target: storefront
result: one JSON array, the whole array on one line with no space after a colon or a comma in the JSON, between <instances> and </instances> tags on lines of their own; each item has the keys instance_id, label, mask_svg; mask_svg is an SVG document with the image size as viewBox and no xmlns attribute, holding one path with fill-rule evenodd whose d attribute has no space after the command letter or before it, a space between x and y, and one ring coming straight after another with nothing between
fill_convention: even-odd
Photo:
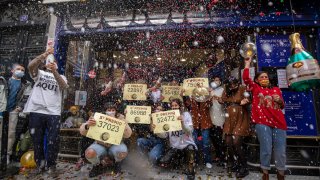
<instances>
[{"instance_id":1,"label":"storefront","mask_svg":"<svg viewBox=\"0 0 320 180\"><path fill-rule=\"evenodd\" d=\"M320 35L319 2L310 1L304 2L292 2L288 1L278 2L259 1L259 3L250 3L246 1L233 1L226 3L205 2L201 3L172 1L151 2L146 4L128 1L96 2L88 1L55 3L51 0L47 1L51 14L58 17L55 29L55 55L59 62L59 70L67 76L70 87L65 93L64 110L68 111L71 106L78 105L82 111L99 111L99 105L94 97L101 93L102 87L111 76L116 82L126 71L126 82L135 82L142 80L150 85L161 75L164 84L176 79L180 82L189 77L211 77L217 73L224 79L231 75L241 78L241 71L244 65L243 60L239 53L240 47L249 35L256 43L258 49L254 68L269 72L272 82L282 88L286 104L285 114L288 125L288 167L294 169L318 169L320 153L319 134L320 127L319 112L319 90L315 90L301 93L291 91L283 81L283 73L290 54L290 44L287 37L294 32L299 32L302 36L304 46L315 58L320 59ZM259 149L257 139L253 136L247 143L250 155L249 164L254 167L259 167L258 153Z\"/></svg>"}]
</instances>

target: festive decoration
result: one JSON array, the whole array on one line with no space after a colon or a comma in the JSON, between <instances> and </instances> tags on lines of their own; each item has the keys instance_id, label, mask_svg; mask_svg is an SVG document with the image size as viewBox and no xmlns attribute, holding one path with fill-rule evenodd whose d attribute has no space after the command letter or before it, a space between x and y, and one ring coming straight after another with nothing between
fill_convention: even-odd
<instances>
[{"instance_id":1,"label":"festive decoration","mask_svg":"<svg viewBox=\"0 0 320 180\"><path fill-rule=\"evenodd\" d=\"M247 36L247 41L241 46L240 51L241 56L245 58L251 58L255 55L257 50L256 46L252 41L251 43L250 36Z\"/></svg>"},{"instance_id":2,"label":"festive decoration","mask_svg":"<svg viewBox=\"0 0 320 180\"><path fill-rule=\"evenodd\" d=\"M25 153L24 153L20 160L21 166L25 168L34 168L36 167L36 163L34 157L34 151L29 151Z\"/></svg>"},{"instance_id":3,"label":"festive decoration","mask_svg":"<svg viewBox=\"0 0 320 180\"><path fill-rule=\"evenodd\" d=\"M314 88L320 85L320 70L319 66L318 61L311 56L308 52L306 52L301 42L300 35L299 33L295 33L289 36L289 38L291 43L291 54L290 59L286 68L287 74L287 78L290 88L296 91L304 91L309 89Z\"/></svg>"}]
</instances>

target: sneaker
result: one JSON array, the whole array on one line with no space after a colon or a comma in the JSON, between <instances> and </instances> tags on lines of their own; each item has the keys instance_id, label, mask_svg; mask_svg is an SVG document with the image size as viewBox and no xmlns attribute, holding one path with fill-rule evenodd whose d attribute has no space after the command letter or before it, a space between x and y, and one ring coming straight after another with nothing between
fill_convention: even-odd
<instances>
[{"instance_id":1,"label":"sneaker","mask_svg":"<svg viewBox=\"0 0 320 180\"><path fill-rule=\"evenodd\" d=\"M42 167L38 167L30 172L31 175L39 175L45 172L45 167L44 166Z\"/></svg>"},{"instance_id":2,"label":"sneaker","mask_svg":"<svg viewBox=\"0 0 320 180\"><path fill-rule=\"evenodd\" d=\"M206 168L211 169L212 168L212 164L210 163L206 163Z\"/></svg>"},{"instance_id":3,"label":"sneaker","mask_svg":"<svg viewBox=\"0 0 320 180\"><path fill-rule=\"evenodd\" d=\"M81 168L85 165L85 163L83 159L84 158L80 158L76 164L74 169L76 170L74 171L78 171L82 169Z\"/></svg>"},{"instance_id":4,"label":"sneaker","mask_svg":"<svg viewBox=\"0 0 320 180\"><path fill-rule=\"evenodd\" d=\"M104 173L104 170L103 165L99 164L100 165L94 165L92 169L91 169L89 173L89 177L91 178L95 177Z\"/></svg>"},{"instance_id":5,"label":"sneaker","mask_svg":"<svg viewBox=\"0 0 320 180\"><path fill-rule=\"evenodd\" d=\"M50 176L54 178L59 176L59 172L58 174L56 166L53 166L49 167L47 172Z\"/></svg>"}]
</instances>

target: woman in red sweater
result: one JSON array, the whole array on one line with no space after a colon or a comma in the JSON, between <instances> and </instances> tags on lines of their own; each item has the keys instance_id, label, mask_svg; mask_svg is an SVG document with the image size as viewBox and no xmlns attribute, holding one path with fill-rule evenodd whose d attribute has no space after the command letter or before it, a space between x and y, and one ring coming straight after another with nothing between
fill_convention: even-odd
<instances>
[{"instance_id":1,"label":"woman in red sweater","mask_svg":"<svg viewBox=\"0 0 320 180\"><path fill-rule=\"evenodd\" d=\"M268 172L270 169L270 163L272 151L272 146L274 149L275 165L278 171L277 176L278 179L284 179L285 168L286 158L286 133L287 127L283 112L284 104L281 91L279 87L274 87L270 84L268 74L265 72L259 72L255 75L254 82L249 76L249 72L250 64L252 60L249 57L245 62L245 68L243 72L243 78L244 82L248 85L252 92L253 97L252 104L252 113L251 115L252 121L255 125L256 133L260 143L260 161L263 174L262 180L268 180L269 176Z\"/></svg>"}]
</instances>

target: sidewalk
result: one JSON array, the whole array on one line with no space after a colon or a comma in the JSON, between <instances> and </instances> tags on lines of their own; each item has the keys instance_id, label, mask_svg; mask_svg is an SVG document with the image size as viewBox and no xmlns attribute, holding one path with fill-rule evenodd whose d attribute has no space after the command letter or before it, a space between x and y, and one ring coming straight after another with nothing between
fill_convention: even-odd
<instances>
[{"instance_id":1,"label":"sidewalk","mask_svg":"<svg viewBox=\"0 0 320 180\"><path fill-rule=\"evenodd\" d=\"M128 180L143 180L145 179L162 180L176 179L179 180L185 179L185 177L180 170L168 170L157 167L146 166L146 161L133 157L129 158L124 162L122 167L123 173L120 177L115 179ZM74 171L75 163L72 163L59 161L57 167L59 176L54 178L45 173L41 175L35 176L31 175L29 171L22 172L18 175L12 178L19 180L32 179L40 179L45 180L49 179L62 180L66 179L85 180L109 179L113 179L111 175L112 172L107 172L107 173L94 178L89 178L88 174L93 165L88 164L83 167L80 171ZM204 168L197 168L196 180L219 180L236 179L234 174L232 174L232 177L228 177L225 169L218 167L214 165L212 169L209 170ZM313 176L309 176L287 175L285 180L319 180L320 177ZM242 179L246 180L259 180L263 176L258 172L252 172L246 177ZM269 180L276 179L276 174L271 174Z\"/></svg>"}]
</instances>

